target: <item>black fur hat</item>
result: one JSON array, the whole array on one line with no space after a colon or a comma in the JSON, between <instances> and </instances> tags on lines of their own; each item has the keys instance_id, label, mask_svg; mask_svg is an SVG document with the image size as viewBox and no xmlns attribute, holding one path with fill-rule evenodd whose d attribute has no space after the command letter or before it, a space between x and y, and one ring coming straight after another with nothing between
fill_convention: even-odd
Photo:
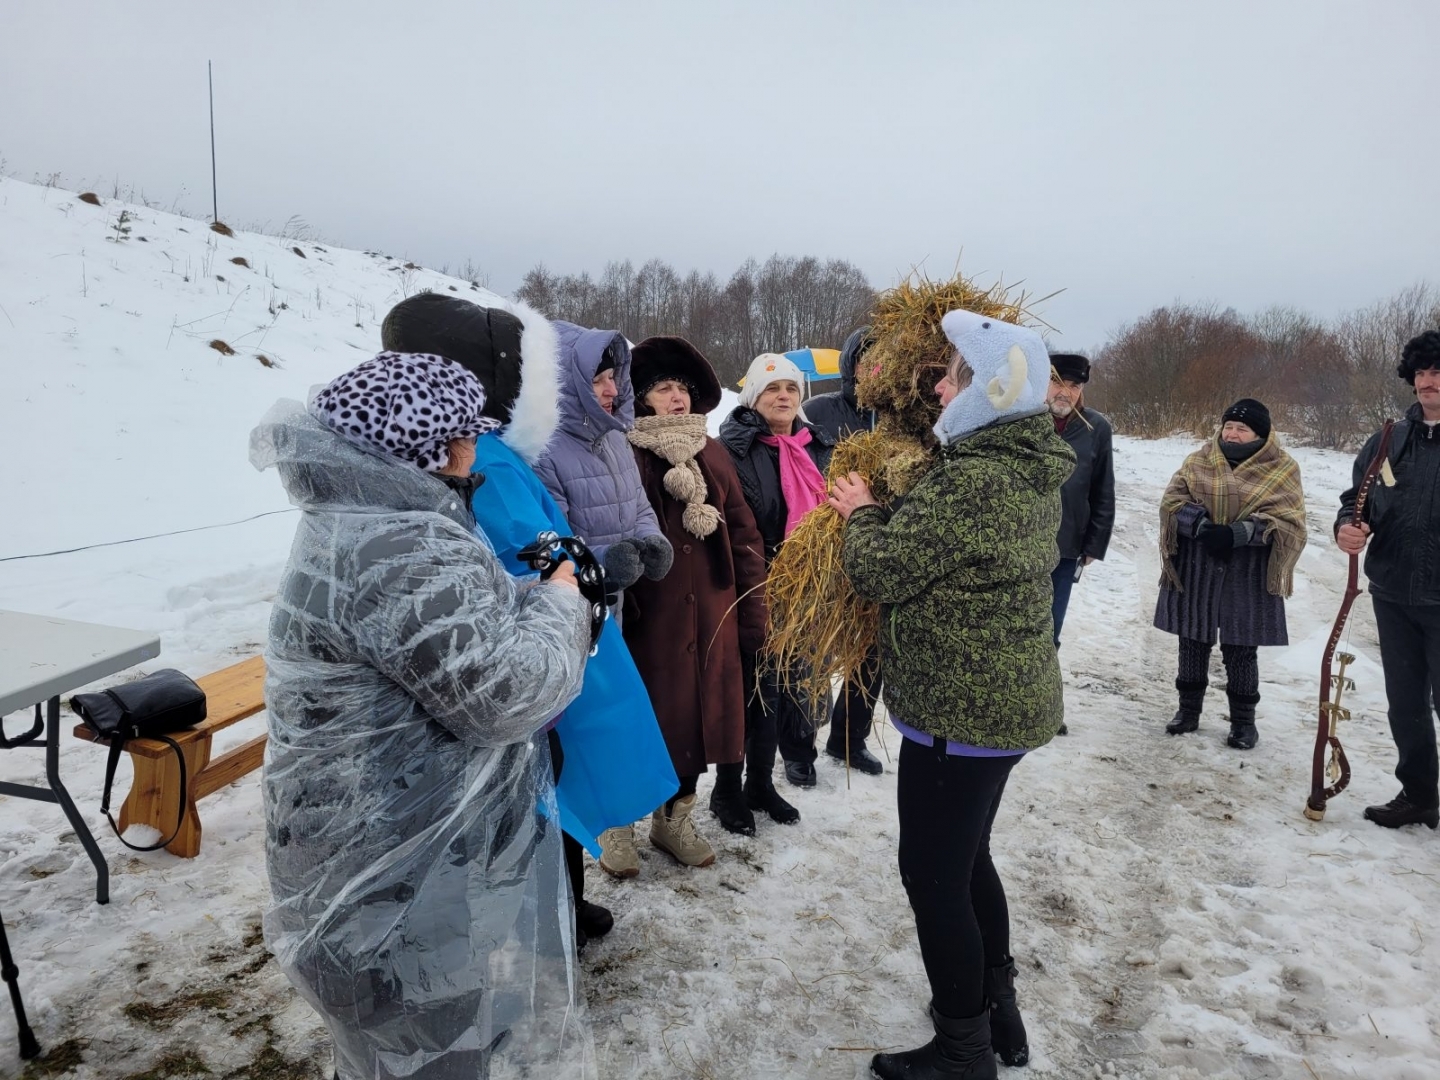
<instances>
[{"instance_id":1,"label":"black fur hat","mask_svg":"<svg viewBox=\"0 0 1440 1080\"><path fill-rule=\"evenodd\" d=\"M1440 368L1440 330L1431 330L1424 332L1413 338L1402 349L1402 362L1397 368L1397 375L1414 387L1416 371Z\"/></svg>"},{"instance_id":2,"label":"black fur hat","mask_svg":"<svg viewBox=\"0 0 1440 1080\"><path fill-rule=\"evenodd\" d=\"M1090 377L1090 361L1085 356L1075 353L1051 353L1049 357L1051 365L1062 380L1079 384L1087 384Z\"/></svg>"},{"instance_id":3,"label":"black fur hat","mask_svg":"<svg viewBox=\"0 0 1440 1080\"><path fill-rule=\"evenodd\" d=\"M691 393L691 413L708 413L721 403L721 387L713 368L705 357L688 340L675 336L652 336L636 344L632 349L631 379L636 401L637 415L641 413L646 392L664 380L675 379L687 384Z\"/></svg>"},{"instance_id":4,"label":"black fur hat","mask_svg":"<svg viewBox=\"0 0 1440 1080\"><path fill-rule=\"evenodd\" d=\"M394 352L439 354L462 365L478 378L486 390L485 415L507 424L521 388L522 357L521 342L524 325L519 317L501 309L482 307L470 301L437 293L420 293L397 304L387 315L381 329L383 348Z\"/></svg>"}]
</instances>

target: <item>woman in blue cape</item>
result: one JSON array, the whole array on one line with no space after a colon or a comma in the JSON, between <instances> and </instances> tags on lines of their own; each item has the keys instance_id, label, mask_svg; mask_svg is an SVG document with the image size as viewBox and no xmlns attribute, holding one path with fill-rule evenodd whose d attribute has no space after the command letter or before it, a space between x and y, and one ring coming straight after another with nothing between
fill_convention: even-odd
<instances>
[{"instance_id":1,"label":"woman in blue cape","mask_svg":"<svg viewBox=\"0 0 1440 1080\"><path fill-rule=\"evenodd\" d=\"M426 292L403 301L388 313L381 332L385 348L436 353L459 362L477 376L486 389L485 412L498 426L477 439L473 471L483 477L471 500L477 525L504 566L518 576L533 572L516 555L544 530L572 536L570 524L531 467L549 444L559 422L559 345L556 331L544 317L519 301L498 301L486 308L456 297ZM607 620L587 669L580 695L555 722L549 732L561 826L566 834L565 855L576 906L577 943L606 934L614 921L606 909L584 900L582 845L599 857L598 834L646 815L677 791L678 781L645 688L616 623Z\"/></svg>"}]
</instances>

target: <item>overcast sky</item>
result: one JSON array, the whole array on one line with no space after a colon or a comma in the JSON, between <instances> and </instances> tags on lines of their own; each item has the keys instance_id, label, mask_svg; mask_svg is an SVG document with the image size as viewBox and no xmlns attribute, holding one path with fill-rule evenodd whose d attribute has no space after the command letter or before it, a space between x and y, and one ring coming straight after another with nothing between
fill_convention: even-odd
<instances>
[{"instance_id":1,"label":"overcast sky","mask_svg":"<svg viewBox=\"0 0 1440 1080\"><path fill-rule=\"evenodd\" d=\"M1070 348L1094 345L1121 323L1178 298L1252 309L1290 303L1329 317L1425 279L1440 285L1440 1L972 2L467 3L245 0L239 3L4 0L0 32L0 153L10 174L26 180L56 172L107 193L115 179L159 202L209 212L210 173L205 61L214 60L221 218L234 225L282 225L295 214L332 242L455 267L471 258L508 294L530 266L598 272L607 260L658 258L727 276L745 257L778 253L847 258L883 287L917 264L942 277L956 266L983 279L1022 280L1036 295L1066 290L1040 310Z\"/></svg>"}]
</instances>

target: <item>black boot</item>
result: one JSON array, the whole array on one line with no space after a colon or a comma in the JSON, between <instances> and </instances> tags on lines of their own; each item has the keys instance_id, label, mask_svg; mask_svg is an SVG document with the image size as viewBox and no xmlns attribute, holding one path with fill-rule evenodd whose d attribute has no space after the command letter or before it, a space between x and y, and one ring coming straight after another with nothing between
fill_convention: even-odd
<instances>
[{"instance_id":1,"label":"black boot","mask_svg":"<svg viewBox=\"0 0 1440 1080\"><path fill-rule=\"evenodd\" d=\"M754 814L747 804L742 789L743 762L716 765L716 782L710 798L709 808L727 831L740 835L753 836L756 830Z\"/></svg>"},{"instance_id":2,"label":"black boot","mask_svg":"<svg viewBox=\"0 0 1440 1080\"><path fill-rule=\"evenodd\" d=\"M1366 807L1364 817L1380 826L1388 828L1397 828L1412 824L1423 824L1433 830L1440 824L1440 811L1433 804L1427 807L1412 801L1403 792L1386 804Z\"/></svg>"},{"instance_id":3,"label":"black boot","mask_svg":"<svg viewBox=\"0 0 1440 1080\"><path fill-rule=\"evenodd\" d=\"M1172 720L1166 727L1167 734L1176 735L1197 731L1208 682L1191 682L1177 678L1175 685L1179 694L1179 709Z\"/></svg>"},{"instance_id":4,"label":"black boot","mask_svg":"<svg viewBox=\"0 0 1440 1080\"><path fill-rule=\"evenodd\" d=\"M985 975L985 993L990 1005L990 1018L992 1046L1000 1061L1010 1067L1025 1066L1029 1061L1028 1039L1016 999L1015 986L1016 969L1013 958L1007 958L1003 964L987 968Z\"/></svg>"},{"instance_id":5,"label":"black boot","mask_svg":"<svg viewBox=\"0 0 1440 1080\"><path fill-rule=\"evenodd\" d=\"M606 907L581 899L576 906L576 915L577 937L588 939L597 939L609 933L614 924L613 915Z\"/></svg>"},{"instance_id":6,"label":"black boot","mask_svg":"<svg viewBox=\"0 0 1440 1080\"><path fill-rule=\"evenodd\" d=\"M1251 749L1257 744L1259 736L1255 723L1255 710L1260 698L1258 694L1229 693L1231 731L1226 741L1229 747L1245 750Z\"/></svg>"},{"instance_id":7,"label":"black boot","mask_svg":"<svg viewBox=\"0 0 1440 1080\"><path fill-rule=\"evenodd\" d=\"M936 1033L931 1042L917 1049L895 1054L881 1053L872 1057L871 1072L880 1080L943 1080L948 1077L966 1080L998 1080L998 1068L991 1042L990 1014L988 1010L975 1017L960 1019L944 1017L931 1007L930 1014Z\"/></svg>"},{"instance_id":8,"label":"black boot","mask_svg":"<svg viewBox=\"0 0 1440 1080\"><path fill-rule=\"evenodd\" d=\"M858 743L852 742L848 759L849 766L855 770L870 775L881 775L884 771L883 762L870 753L862 741ZM847 756L843 743L826 742L826 754L844 763Z\"/></svg>"},{"instance_id":9,"label":"black boot","mask_svg":"<svg viewBox=\"0 0 1440 1080\"><path fill-rule=\"evenodd\" d=\"M744 783L744 798L747 806L753 811L763 811L779 824L794 824L800 820L800 812L780 796L773 786L773 770L777 749L776 741L752 739L747 742L746 773Z\"/></svg>"}]
</instances>

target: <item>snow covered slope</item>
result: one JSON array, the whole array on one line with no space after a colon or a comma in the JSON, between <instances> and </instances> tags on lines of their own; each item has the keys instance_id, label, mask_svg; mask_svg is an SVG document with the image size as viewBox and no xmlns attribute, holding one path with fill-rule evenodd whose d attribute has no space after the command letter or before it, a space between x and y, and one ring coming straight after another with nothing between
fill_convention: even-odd
<instances>
[{"instance_id":1,"label":"snow covered slope","mask_svg":"<svg viewBox=\"0 0 1440 1080\"><path fill-rule=\"evenodd\" d=\"M1395 793L1382 683L1367 602L1357 604L1354 721L1345 732L1356 779L1319 826L1304 821L1318 657L1343 584L1344 564L1329 541L1329 519L1350 467L1346 455L1301 450L1313 540L1298 567L1289 649L1262 651L1261 745L1248 755L1225 749L1219 669L1199 734L1176 740L1162 733L1173 710L1174 640L1149 628L1158 574L1156 507L1165 482L1192 442L1117 440L1119 519L1110 555L1077 585L1062 649L1071 733L1017 767L996 827L995 852L1009 891L1034 1078L1421 1080L1439 1075L1440 837L1424 829L1389 833L1361 821L1362 807ZM296 521L273 474L256 474L245 459L248 429L278 396L296 397L378 349L379 322L393 303L422 287L481 298L468 284L375 255L257 235L217 236L205 224L136 207L86 205L70 193L0 179L0 559L0 606L158 630L165 650L155 664L200 673L262 648L270 599ZM621 885L591 869L590 895L617 912L615 931L586 950L584 965L601 1078L862 1078L873 1050L924 1041L926 985L895 860L895 773L852 779L822 756L817 789L785 789L805 817L792 829L763 824L753 840L728 836L702 810L698 824L720 853L714 868L686 871L642 843L642 877ZM33 1024L51 1059L29 1077L328 1077L324 1032L265 955L254 929L267 896L257 775L206 799L204 851L195 861L123 850L98 814L104 753L66 738L61 770L112 863L112 904L96 907L89 863L55 807L0 797L0 901ZM34 751L0 751L0 780L37 783L44 765ZM0 997L0 1078L21 1075L9 1006ZM12 558L186 529L203 530L39 558ZM871 748L893 761L899 738L882 722ZM264 728L259 716L225 733L235 743Z\"/></svg>"}]
</instances>

